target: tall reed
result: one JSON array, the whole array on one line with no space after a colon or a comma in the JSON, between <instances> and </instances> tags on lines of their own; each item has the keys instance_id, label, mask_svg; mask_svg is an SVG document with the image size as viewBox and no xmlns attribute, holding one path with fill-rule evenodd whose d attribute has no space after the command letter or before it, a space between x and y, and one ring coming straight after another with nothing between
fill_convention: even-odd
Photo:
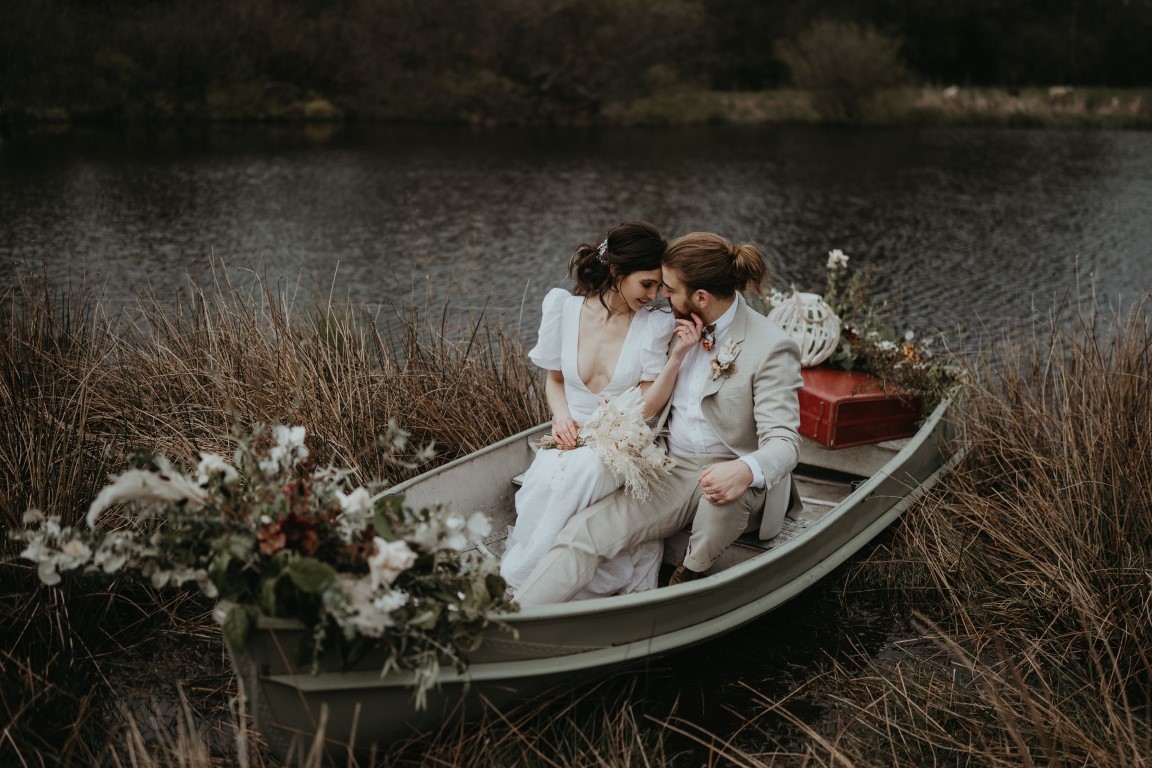
<instances>
[{"instance_id":1,"label":"tall reed","mask_svg":"<svg viewBox=\"0 0 1152 768\"><path fill-rule=\"evenodd\" d=\"M77 525L108 475L127 468L127 455L136 448L164 454L178 463L194 463L198 451L231 454L230 434L258 423L304 424L315 461L357 468L361 480L398 481L417 468L396 462L381 438L395 442L406 431L414 444L436 443L434 462L442 462L547 419L536 372L526 360L519 338L482 319L462 328L428 320L428 313L402 309L387 319L293 284L272 284L257 275L238 285L220 268L208 288L193 287L176 299L142 293L129 313L114 316L107 311L98 285L81 282L53 290L43 278L25 275L19 287L2 297L3 339L0 348L0 510L5 531L17 530L28 507ZM97 764L121 737L108 727L116 707L142 679L164 684L165 675L180 675L196 689L187 704L209 722L227 720L207 712L226 705L225 687L235 691L206 602L183 593L157 593L145 585L76 579L50 589L39 586L33 570L20 563L15 541L0 540L0 764ZM136 750L129 764L149 765Z\"/></svg>"},{"instance_id":2,"label":"tall reed","mask_svg":"<svg viewBox=\"0 0 1152 768\"><path fill-rule=\"evenodd\" d=\"M896 615L917 615L905 639L855 666L840 664L797 695L824 707L823 720L792 723L807 741L801 749L773 750L770 759L744 754L743 765L1031 766L1038 765L1146 766L1152 763L1152 439L1152 297L1147 296L1123 312L1107 310L1094 301L1062 305L1020 335L996 344L969 362L968 388L962 407L966 459L935 493L905 516L892 541L855 570L854 586L891 589ZM790 703L765 699L762 708L788 717Z\"/></svg>"}]
</instances>

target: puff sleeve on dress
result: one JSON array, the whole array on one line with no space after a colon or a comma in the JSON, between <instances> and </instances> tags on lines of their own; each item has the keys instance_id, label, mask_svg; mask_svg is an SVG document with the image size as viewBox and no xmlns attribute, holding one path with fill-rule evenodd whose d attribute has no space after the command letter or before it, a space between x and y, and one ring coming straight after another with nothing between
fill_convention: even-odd
<instances>
[{"instance_id":1,"label":"puff sleeve on dress","mask_svg":"<svg viewBox=\"0 0 1152 768\"><path fill-rule=\"evenodd\" d=\"M664 367L667 361L669 344L675 328L675 320L670 312L657 309L650 312L643 310L647 324L646 332L643 339L640 355L641 359L641 381L654 381Z\"/></svg>"},{"instance_id":2,"label":"puff sleeve on dress","mask_svg":"<svg viewBox=\"0 0 1152 768\"><path fill-rule=\"evenodd\" d=\"M562 339L562 318L564 303L573 295L563 288L554 288L548 292L542 303L542 314L537 343L528 354L529 360L541 369L558 371L562 370L561 361Z\"/></svg>"}]
</instances>

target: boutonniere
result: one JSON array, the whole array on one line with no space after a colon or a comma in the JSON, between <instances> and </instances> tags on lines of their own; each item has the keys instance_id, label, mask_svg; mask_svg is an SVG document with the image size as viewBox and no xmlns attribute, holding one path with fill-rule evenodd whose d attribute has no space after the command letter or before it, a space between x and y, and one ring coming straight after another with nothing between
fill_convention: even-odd
<instances>
[{"instance_id":1,"label":"boutonniere","mask_svg":"<svg viewBox=\"0 0 1152 768\"><path fill-rule=\"evenodd\" d=\"M739 353L736 347L736 343L732 338L728 338L722 346L716 357L711 360L712 375L711 378L713 382L722 376L726 378L737 372L734 362Z\"/></svg>"}]
</instances>

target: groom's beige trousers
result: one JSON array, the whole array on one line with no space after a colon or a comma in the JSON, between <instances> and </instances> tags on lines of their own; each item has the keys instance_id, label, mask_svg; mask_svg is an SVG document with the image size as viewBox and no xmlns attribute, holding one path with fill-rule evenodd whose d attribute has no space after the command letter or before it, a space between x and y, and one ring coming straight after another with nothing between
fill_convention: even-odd
<instances>
[{"instance_id":1,"label":"groom's beige trousers","mask_svg":"<svg viewBox=\"0 0 1152 768\"><path fill-rule=\"evenodd\" d=\"M516 600L525 606L568 601L590 582L600 561L634 549L644 542L663 539L682 529L691 521L693 526L685 562L689 569L705 571L723 550L757 521L766 496L763 490L749 489L738 499L724 505L713 505L704 499L698 481L705 467L734 458L730 456L675 456L676 463L670 474L653 483L651 497L640 503L621 489L573 516L516 594ZM779 531L786 509L785 505L778 510L780 520L769 524Z\"/></svg>"}]
</instances>

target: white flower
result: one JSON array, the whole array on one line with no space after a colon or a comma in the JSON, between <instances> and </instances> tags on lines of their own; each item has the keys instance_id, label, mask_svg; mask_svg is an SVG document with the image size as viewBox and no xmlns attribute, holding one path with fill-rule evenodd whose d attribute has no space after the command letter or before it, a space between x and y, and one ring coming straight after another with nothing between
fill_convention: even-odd
<instances>
[{"instance_id":1,"label":"white flower","mask_svg":"<svg viewBox=\"0 0 1152 768\"><path fill-rule=\"evenodd\" d=\"M789 298L789 295L777 289L771 288L769 294L768 299L770 307L774 308L780 305Z\"/></svg>"},{"instance_id":2,"label":"white flower","mask_svg":"<svg viewBox=\"0 0 1152 768\"><path fill-rule=\"evenodd\" d=\"M406 605L409 599L409 595L405 592L401 590L390 590L372 600L372 606L378 611L385 613L389 613Z\"/></svg>"},{"instance_id":3,"label":"white flower","mask_svg":"<svg viewBox=\"0 0 1152 768\"><path fill-rule=\"evenodd\" d=\"M371 519L373 508L371 495L366 488L361 487L348 494L338 490L335 495L342 510L337 519L338 528L342 539L346 542L351 542L356 536L364 531Z\"/></svg>"},{"instance_id":4,"label":"white flower","mask_svg":"<svg viewBox=\"0 0 1152 768\"><path fill-rule=\"evenodd\" d=\"M888 340L881 340L877 345L878 348L883 351L893 351L899 348L897 346L895 343Z\"/></svg>"},{"instance_id":5,"label":"white flower","mask_svg":"<svg viewBox=\"0 0 1152 768\"><path fill-rule=\"evenodd\" d=\"M303 448L306 431L303 426L298 426L288 427L281 425L277 425L274 429L274 433L278 446L286 449L299 448Z\"/></svg>"},{"instance_id":6,"label":"white flower","mask_svg":"<svg viewBox=\"0 0 1152 768\"><path fill-rule=\"evenodd\" d=\"M39 563L38 568L38 575L42 583L46 585L54 585L60 582L62 578L57 571L57 565L55 560L48 559Z\"/></svg>"},{"instance_id":7,"label":"white flower","mask_svg":"<svg viewBox=\"0 0 1152 768\"><path fill-rule=\"evenodd\" d=\"M468 547L468 540L464 533L466 522L460 515L455 514L451 514L444 521L444 534L441 540L441 544L444 548L456 551L462 551Z\"/></svg>"},{"instance_id":8,"label":"white flower","mask_svg":"<svg viewBox=\"0 0 1152 768\"><path fill-rule=\"evenodd\" d=\"M357 517L370 515L372 511L372 499L371 495L367 489L363 487L359 487L349 494L338 491L336 494L339 505L345 514Z\"/></svg>"},{"instance_id":9,"label":"white flower","mask_svg":"<svg viewBox=\"0 0 1152 768\"><path fill-rule=\"evenodd\" d=\"M223 458L215 454L200 453L200 460L197 470L197 481L200 486L206 486L214 476L220 476L223 486L229 486L238 481L239 476L236 470Z\"/></svg>"},{"instance_id":10,"label":"white flower","mask_svg":"<svg viewBox=\"0 0 1152 768\"><path fill-rule=\"evenodd\" d=\"M172 571L157 568L151 571L149 575L152 586L157 589L161 589L167 586L172 576Z\"/></svg>"},{"instance_id":11,"label":"white flower","mask_svg":"<svg viewBox=\"0 0 1152 768\"><path fill-rule=\"evenodd\" d=\"M368 609L359 611L347 619L347 624L358 633L367 637L378 638L383 636L388 628L395 625L395 621L390 617L390 612L377 610L373 606Z\"/></svg>"},{"instance_id":12,"label":"white flower","mask_svg":"<svg viewBox=\"0 0 1152 768\"><path fill-rule=\"evenodd\" d=\"M381 585L390 586L401 573L410 568L415 564L417 557L405 541L401 540L390 542L380 537L375 537L376 554L368 559L372 586L373 590L378 589Z\"/></svg>"},{"instance_id":13,"label":"white flower","mask_svg":"<svg viewBox=\"0 0 1152 768\"><path fill-rule=\"evenodd\" d=\"M111 484L102 489L90 506L87 516L87 524L93 528L101 513L112 505L132 502L148 505L156 505L170 503L181 503L192 509L199 509L207 499L204 489L180 473L173 470L164 457L156 457L154 461L159 471L130 470L114 478Z\"/></svg>"},{"instance_id":14,"label":"white flower","mask_svg":"<svg viewBox=\"0 0 1152 768\"><path fill-rule=\"evenodd\" d=\"M99 545L93 556L93 564L108 574L117 573L128 561L130 556L140 548L135 545L132 534L126 531L113 531L107 535Z\"/></svg>"},{"instance_id":15,"label":"white flower","mask_svg":"<svg viewBox=\"0 0 1152 768\"><path fill-rule=\"evenodd\" d=\"M729 338L718 353L717 358L718 365L725 366L734 361L737 355L735 344L733 339Z\"/></svg>"},{"instance_id":16,"label":"white flower","mask_svg":"<svg viewBox=\"0 0 1152 768\"><path fill-rule=\"evenodd\" d=\"M711 379L714 381L722 376L726 377L730 376L736 372L736 368L733 364L739 353L736 348L736 344L733 338L729 337L718 352L716 357L711 361L712 373Z\"/></svg>"},{"instance_id":17,"label":"white flower","mask_svg":"<svg viewBox=\"0 0 1152 768\"><path fill-rule=\"evenodd\" d=\"M58 583L61 579L56 569L55 552L40 539L33 539L21 553L19 557L38 563L38 576L44 584L50 585Z\"/></svg>"},{"instance_id":18,"label":"white flower","mask_svg":"<svg viewBox=\"0 0 1152 768\"><path fill-rule=\"evenodd\" d=\"M434 519L430 521L419 523L408 538L415 544L422 549L429 552L435 550L440 541L441 531L441 527L440 522Z\"/></svg>"},{"instance_id":19,"label":"white flower","mask_svg":"<svg viewBox=\"0 0 1152 768\"><path fill-rule=\"evenodd\" d=\"M323 598L328 613L334 617L350 640L357 633L369 637L382 637L387 629L397 624L390 614L408 603L409 597L404 591L391 589L379 593L365 578L339 573L332 588L325 591Z\"/></svg>"},{"instance_id":20,"label":"white flower","mask_svg":"<svg viewBox=\"0 0 1152 768\"><path fill-rule=\"evenodd\" d=\"M23 516L22 521L25 526L34 525L38 525L44 522L45 517L41 511L37 509L28 509Z\"/></svg>"},{"instance_id":21,"label":"white flower","mask_svg":"<svg viewBox=\"0 0 1152 768\"><path fill-rule=\"evenodd\" d=\"M913 330L909 330L905 332L904 338L906 342L911 342L915 338L915 334Z\"/></svg>"},{"instance_id":22,"label":"white flower","mask_svg":"<svg viewBox=\"0 0 1152 768\"><path fill-rule=\"evenodd\" d=\"M475 512L469 518L466 526L468 535L474 539L482 539L490 534L492 530L492 525L488 516L480 512Z\"/></svg>"},{"instance_id":23,"label":"white flower","mask_svg":"<svg viewBox=\"0 0 1152 768\"><path fill-rule=\"evenodd\" d=\"M20 557L38 563L38 575L43 584L54 585L61 581L60 571L72 570L87 564L92 554L90 547L80 539L67 537L60 549L55 549L45 541L46 537L43 532L37 532L32 535L26 548L20 553ZM75 532L71 528L61 531L57 525L50 535L73 536Z\"/></svg>"},{"instance_id":24,"label":"white flower","mask_svg":"<svg viewBox=\"0 0 1152 768\"><path fill-rule=\"evenodd\" d=\"M839 249L835 249L829 252L829 257L827 263L827 269L835 271L842 268L846 268L850 258Z\"/></svg>"},{"instance_id":25,"label":"white flower","mask_svg":"<svg viewBox=\"0 0 1152 768\"><path fill-rule=\"evenodd\" d=\"M259 464L261 469L267 474L273 474L283 469L290 469L309 456L309 451L304 445L306 431L303 426L286 427L281 425L276 425L273 432L276 443L269 452L267 457L261 460Z\"/></svg>"},{"instance_id":26,"label":"white flower","mask_svg":"<svg viewBox=\"0 0 1152 768\"><path fill-rule=\"evenodd\" d=\"M61 561L68 564L72 567L86 563L91 554L91 549L83 542L77 539L73 539L66 542L61 549Z\"/></svg>"}]
</instances>

